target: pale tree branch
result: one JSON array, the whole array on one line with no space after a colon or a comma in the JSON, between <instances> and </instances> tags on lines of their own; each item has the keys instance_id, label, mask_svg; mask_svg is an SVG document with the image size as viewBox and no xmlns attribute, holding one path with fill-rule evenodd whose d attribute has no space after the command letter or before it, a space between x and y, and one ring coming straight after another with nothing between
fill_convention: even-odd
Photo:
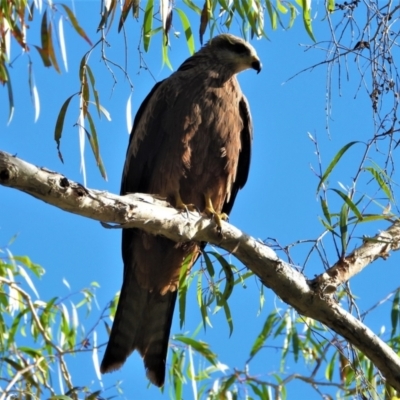
<instances>
[{"instance_id":1,"label":"pale tree branch","mask_svg":"<svg viewBox=\"0 0 400 400\"><path fill-rule=\"evenodd\" d=\"M314 289L319 290L321 293L328 294L334 293L340 285L348 281L350 278L359 273L367 266L379 258L387 259L392 251L400 250L400 222L396 221L386 230L381 232L373 238L366 237L363 244L347 256L340 259L333 266L317 277L310 283Z\"/></svg>"},{"instance_id":2,"label":"pale tree branch","mask_svg":"<svg viewBox=\"0 0 400 400\"><path fill-rule=\"evenodd\" d=\"M183 242L192 240L212 243L232 253L245 265L258 276L265 286L269 287L285 302L294 308L301 314L319 321L343 337L356 347L372 361L390 385L400 391L400 359L392 349L371 331L368 327L337 304L332 297L312 288L305 277L289 264L278 258L275 252L263 243L247 235L228 223L222 222L222 235L218 234L215 223L209 219L193 212L183 213L176 210L162 200L143 194L134 194L126 196L119 196L105 192L88 189L57 173L40 168L0 151L0 184L20 190L50 204L69 212L103 222L119 224L125 228L132 227L139 228L149 233L165 236L177 242ZM370 240L369 245L374 246L374 242Z\"/></svg>"}]
</instances>

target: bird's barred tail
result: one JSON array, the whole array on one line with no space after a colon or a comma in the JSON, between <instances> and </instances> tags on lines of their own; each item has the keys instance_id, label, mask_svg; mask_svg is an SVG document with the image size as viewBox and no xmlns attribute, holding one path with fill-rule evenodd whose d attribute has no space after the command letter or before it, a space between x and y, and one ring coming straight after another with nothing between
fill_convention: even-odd
<instances>
[{"instance_id":1,"label":"bird's barred tail","mask_svg":"<svg viewBox=\"0 0 400 400\"><path fill-rule=\"evenodd\" d=\"M176 297L176 292L169 292L164 295L141 288L138 283L134 274L134 268L125 268L124 280L116 313L106 351L100 369L102 373L111 372L121 367L132 352L137 349L143 358L148 377L152 383L158 386L163 386L165 378L165 365L168 347L169 337Z\"/></svg>"},{"instance_id":2,"label":"bird's barred tail","mask_svg":"<svg viewBox=\"0 0 400 400\"><path fill-rule=\"evenodd\" d=\"M111 372L120 368L134 349L133 344L136 336L141 325L141 321L144 307L140 305L146 301L147 294L144 290L140 288L133 273L132 269L127 269L127 273L125 274L115 317L106 351L102 361L100 370L103 373Z\"/></svg>"},{"instance_id":3,"label":"bird's barred tail","mask_svg":"<svg viewBox=\"0 0 400 400\"><path fill-rule=\"evenodd\" d=\"M149 293L147 306L143 320L144 324L140 337L135 346L143 357L144 362L148 379L154 384L160 387L164 385L165 376L166 362L170 332L177 293L176 291L168 292L164 295L157 293Z\"/></svg>"}]
</instances>

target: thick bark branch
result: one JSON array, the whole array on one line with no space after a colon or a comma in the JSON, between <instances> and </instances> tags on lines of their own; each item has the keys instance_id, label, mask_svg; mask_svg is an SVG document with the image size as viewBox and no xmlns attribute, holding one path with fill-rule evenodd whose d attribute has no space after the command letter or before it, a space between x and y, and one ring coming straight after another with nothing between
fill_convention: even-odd
<instances>
[{"instance_id":1,"label":"thick bark branch","mask_svg":"<svg viewBox=\"0 0 400 400\"><path fill-rule=\"evenodd\" d=\"M182 213L169 206L163 201L144 194L135 194L127 196L119 196L105 192L87 189L57 173L40 168L0 151L0 184L20 190L66 211L103 222L120 224L126 227L134 227L142 229L150 233L162 235L179 242L193 240L210 242L232 253L260 278L262 282L301 314L321 322L346 339L366 355L379 369L390 385L400 391L400 360L392 349L378 337L366 326L338 305L332 298L314 290L304 276L278 257L273 250L229 224L222 222L222 236L217 233L214 222L194 212Z\"/></svg>"}]
</instances>

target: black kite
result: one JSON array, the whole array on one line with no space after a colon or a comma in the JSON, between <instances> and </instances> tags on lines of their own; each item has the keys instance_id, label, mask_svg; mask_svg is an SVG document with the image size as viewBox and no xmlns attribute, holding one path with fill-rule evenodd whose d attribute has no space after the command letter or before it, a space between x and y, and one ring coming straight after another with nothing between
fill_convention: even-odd
<instances>
[{"instance_id":1,"label":"black kite","mask_svg":"<svg viewBox=\"0 0 400 400\"><path fill-rule=\"evenodd\" d=\"M199 51L185 61L175 73L155 85L140 107L134 121L122 178L121 195L136 192L155 194L165 197L178 209L197 209L213 217L219 227L231 210L238 191L245 185L249 171L252 137L252 126L249 107L236 78L237 73L250 68L260 72L261 64L253 47L242 39L229 34L223 34L214 38ZM124 229L122 236L122 252L124 264L123 283L118 306L109 341L101 366L102 373L118 369L136 348L143 358L148 377L153 384L160 386L164 385L166 357L180 270L184 260L191 254L192 265L200 253L200 244L195 242L176 243L164 237L154 236L137 229Z\"/></svg>"}]
</instances>

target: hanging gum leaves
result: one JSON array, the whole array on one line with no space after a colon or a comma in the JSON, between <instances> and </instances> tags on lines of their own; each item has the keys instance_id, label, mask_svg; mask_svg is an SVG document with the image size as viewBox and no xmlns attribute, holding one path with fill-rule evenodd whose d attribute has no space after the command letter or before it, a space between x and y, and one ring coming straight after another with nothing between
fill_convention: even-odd
<instances>
[{"instance_id":1,"label":"hanging gum leaves","mask_svg":"<svg viewBox=\"0 0 400 400\"><path fill-rule=\"evenodd\" d=\"M195 51L195 47L194 36L191 27L190 22L185 13L181 10L177 8L175 8L175 10L178 14L181 20L185 35L190 54L193 55Z\"/></svg>"},{"instance_id":2,"label":"hanging gum leaves","mask_svg":"<svg viewBox=\"0 0 400 400\"><path fill-rule=\"evenodd\" d=\"M185 320L185 315L187 300L186 302L186 297L187 293L191 280L188 280L187 277L190 271L192 265L193 257L191 254L186 257L180 271L179 280L178 292L179 300L179 310L180 328L182 328L184 324Z\"/></svg>"},{"instance_id":3,"label":"hanging gum leaves","mask_svg":"<svg viewBox=\"0 0 400 400\"><path fill-rule=\"evenodd\" d=\"M57 118L54 135L54 138L57 144L57 149L59 157L62 163L63 161L64 163L63 159L62 154L60 150L61 140L64 123L65 117L69 104L73 97L77 95L79 93L75 93L68 98L67 99L62 106L60 110L59 114Z\"/></svg>"},{"instance_id":4,"label":"hanging gum leaves","mask_svg":"<svg viewBox=\"0 0 400 400\"><path fill-rule=\"evenodd\" d=\"M104 7L101 14L101 20L97 29L97 32L103 29L104 29L108 22L109 29L110 28L114 19L117 4L117 0L111 0L111 2L110 3L104 2ZM111 18L109 22L109 17L111 14ZM121 29L123 24L122 24L120 29L119 30Z\"/></svg>"},{"instance_id":5,"label":"hanging gum leaves","mask_svg":"<svg viewBox=\"0 0 400 400\"><path fill-rule=\"evenodd\" d=\"M88 139L98 167L100 172L103 179L107 181L107 175L102 158L100 154L99 145L97 137L97 133L94 122L91 115L89 111L87 111L86 118L88 120L90 129L90 133L85 129L86 134Z\"/></svg>"},{"instance_id":6,"label":"hanging gum leaves","mask_svg":"<svg viewBox=\"0 0 400 400\"><path fill-rule=\"evenodd\" d=\"M130 10L133 5L133 0L125 0L122 8L121 15L118 27L118 31L119 33L121 29L125 22Z\"/></svg>"},{"instance_id":7,"label":"hanging gum leaves","mask_svg":"<svg viewBox=\"0 0 400 400\"><path fill-rule=\"evenodd\" d=\"M266 0L266 4L268 13L270 18L271 25L273 30L276 30L277 26L277 13L271 1L270 0Z\"/></svg>"},{"instance_id":8,"label":"hanging gum leaves","mask_svg":"<svg viewBox=\"0 0 400 400\"><path fill-rule=\"evenodd\" d=\"M46 67L50 67L52 65L50 59L48 46L49 48L49 37L47 21L47 10L46 10L43 15L42 19L41 28L41 47L35 45L35 47L38 51L42 59L43 63Z\"/></svg>"},{"instance_id":9,"label":"hanging gum leaves","mask_svg":"<svg viewBox=\"0 0 400 400\"><path fill-rule=\"evenodd\" d=\"M14 97L12 88L11 79L6 66L0 64L0 79L3 83L5 82L7 86L9 105L9 114L7 123L9 124L11 122L14 112Z\"/></svg>"},{"instance_id":10,"label":"hanging gum leaves","mask_svg":"<svg viewBox=\"0 0 400 400\"><path fill-rule=\"evenodd\" d=\"M153 19L153 14L154 0L149 0L146 6L144 19L143 26L143 40L144 50L147 52L149 48L152 34L151 35Z\"/></svg>"},{"instance_id":11,"label":"hanging gum leaves","mask_svg":"<svg viewBox=\"0 0 400 400\"><path fill-rule=\"evenodd\" d=\"M337 165L341 158L347 151L350 148L355 144L361 142L355 141L354 141L347 144L341 148L330 163L326 170L321 178L317 188L317 193L318 193L322 186L326 181L335 167Z\"/></svg>"},{"instance_id":12,"label":"hanging gum leaves","mask_svg":"<svg viewBox=\"0 0 400 400\"><path fill-rule=\"evenodd\" d=\"M316 42L316 40L313 34L312 28L311 9L311 1L309 0L296 0L296 1L301 7L303 11L303 14L302 12L304 26L308 34L313 41Z\"/></svg>"},{"instance_id":13,"label":"hanging gum leaves","mask_svg":"<svg viewBox=\"0 0 400 400\"><path fill-rule=\"evenodd\" d=\"M64 4L61 4L61 5L64 9L66 12L71 23L75 30L82 38L86 40L89 45L92 46L92 43L88 37L85 32L81 27L78 22L75 16L69 7Z\"/></svg>"},{"instance_id":14,"label":"hanging gum leaves","mask_svg":"<svg viewBox=\"0 0 400 400\"><path fill-rule=\"evenodd\" d=\"M52 64L58 73L60 73L61 72L56 58L55 55L52 37L52 25L50 21L48 28L48 54Z\"/></svg>"},{"instance_id":15,"label":"hanging gum leaves","mask_svg":"<svg viewBox=\"0 0 400 400\"><path fill-rule=\"evenodd\" d=\"M199 33L200 41L201 45L203 45L203 38L207 25L209 21L210 11L211 6L210 8L209 0L206 0L204 4L203 8L201 12L200 23Z\"/></svg>"},{"instance_id":16,"label":"hanging gum leaves","mask_svg":"<svg viewBox=\"0 0 400 400\"><path fill-rule=\"evenodd\" d=\"M133 0L132 3L132 13L134 18L138 19L139 17L139 13L140 7L139 9L140 4L140 0Z\"/></svg>"}]
</instances>

